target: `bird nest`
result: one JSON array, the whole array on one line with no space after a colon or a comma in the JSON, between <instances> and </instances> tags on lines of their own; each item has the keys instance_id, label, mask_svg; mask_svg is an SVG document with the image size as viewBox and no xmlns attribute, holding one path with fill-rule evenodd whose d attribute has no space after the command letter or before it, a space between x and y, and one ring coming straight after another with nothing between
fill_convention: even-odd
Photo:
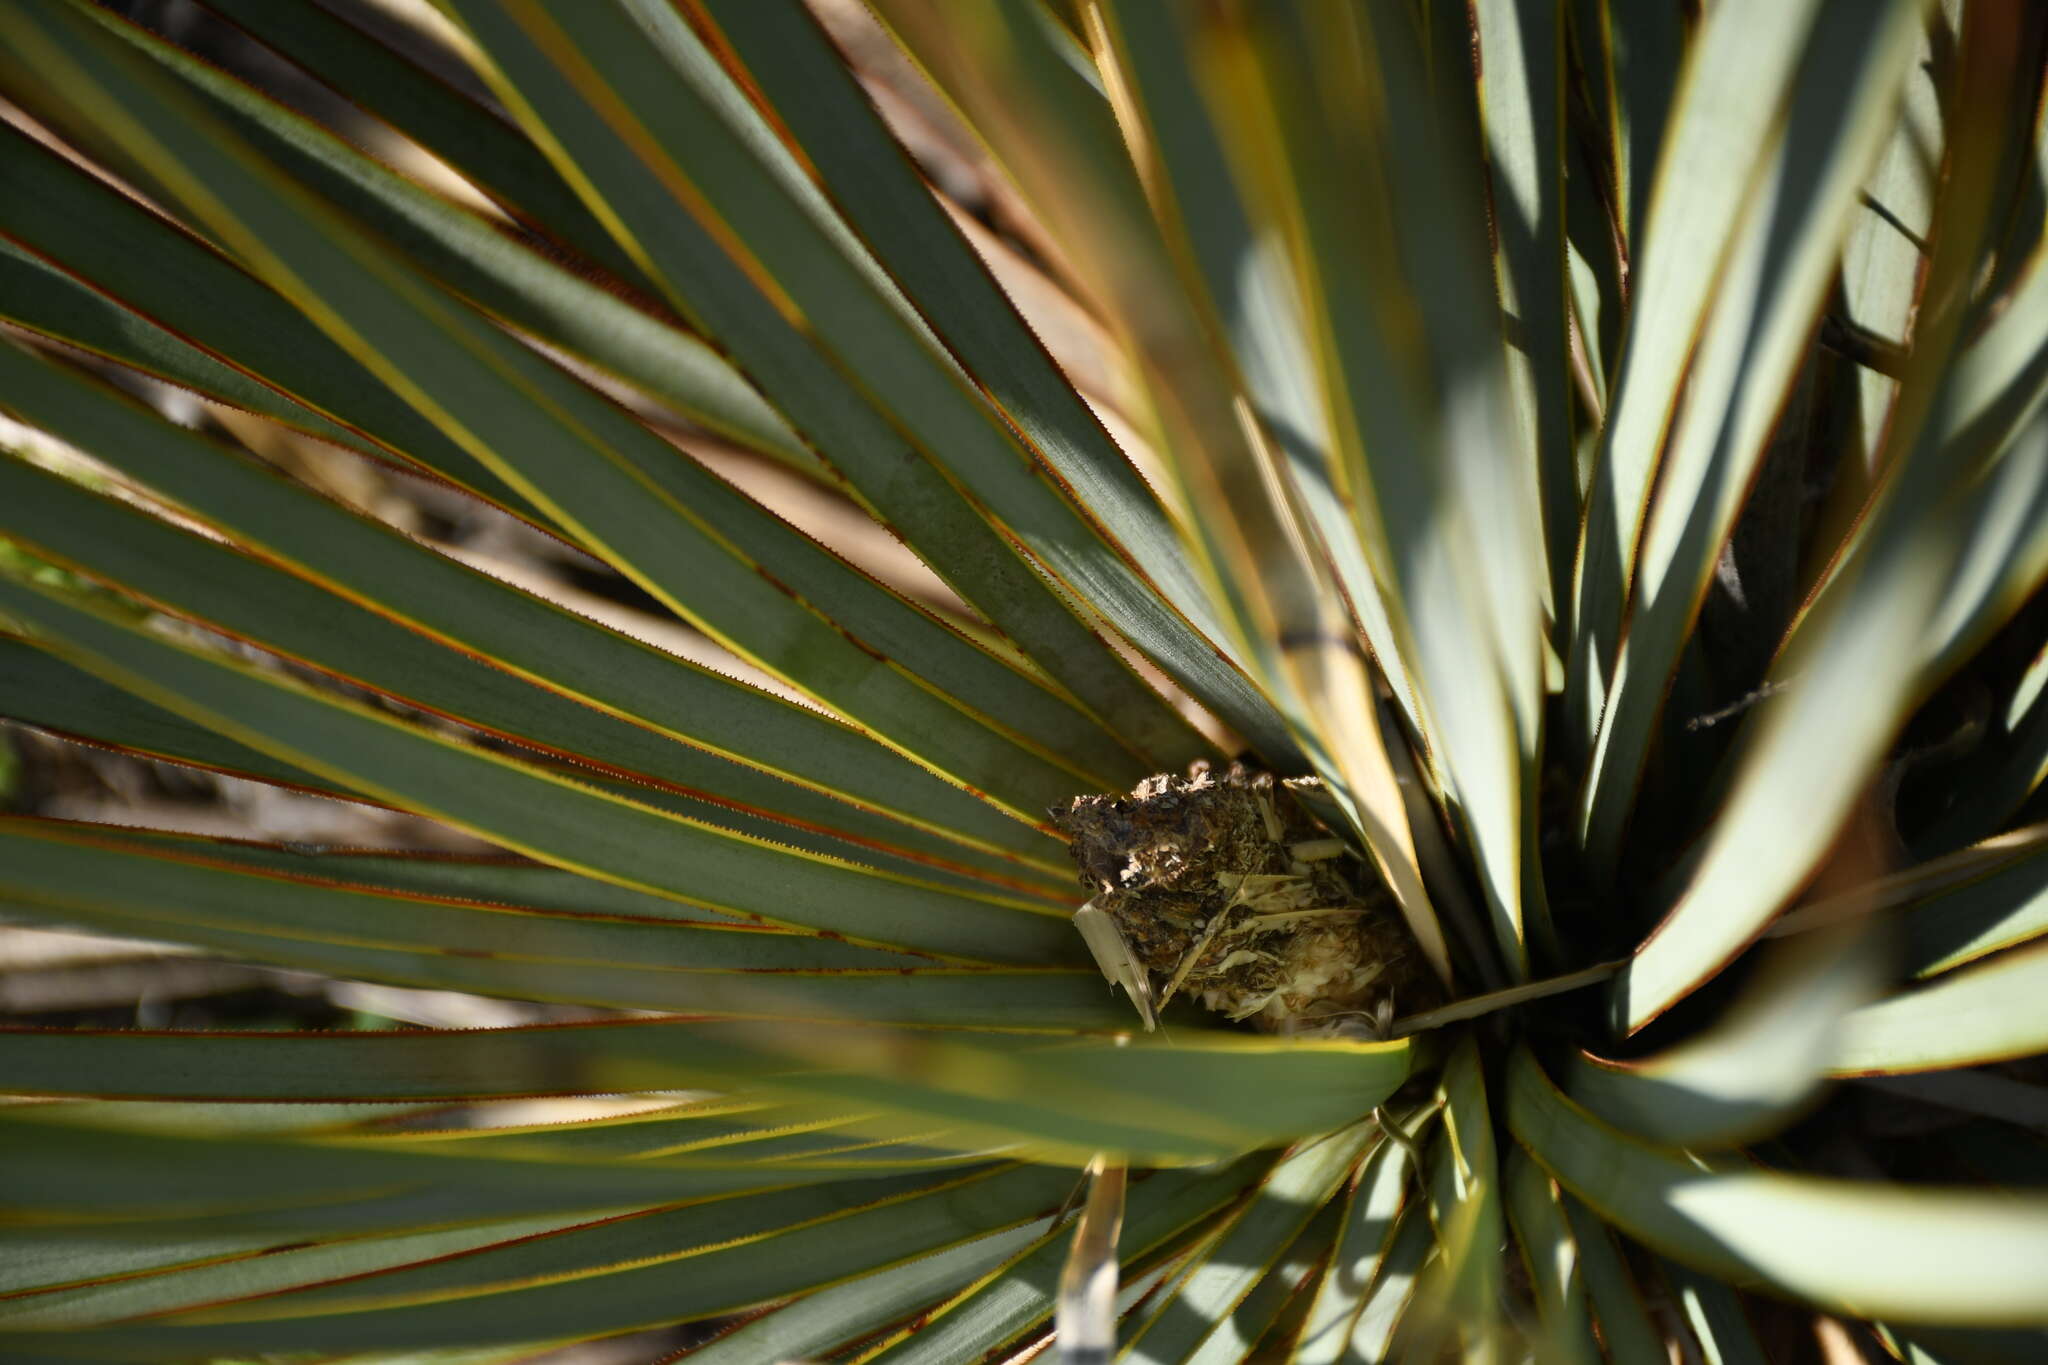
<instances>
[{"instance_id":1,"label":"bird nest","mask_svg":"<svg viewBox=\"0 0 2048 1365\"><path fill-rule=\"evenodd\" d=\"M1139 784L1128 796L1082 796L1051 814L1066 836L1091 901L1075 917L1107 975L1127 988L1150 1027L1155 1010L1183 995L1235 1021L1274 1033L1371 1031L1385 1026L1398 999L1405 1012L1433 999L1436 983L1384 887L1305 808L1296 790L1313 789L1314 779L1280 780L1237 763L1220 770L1198 763L1186 779L1160 774Z\"/></svg>"}]
</instances>

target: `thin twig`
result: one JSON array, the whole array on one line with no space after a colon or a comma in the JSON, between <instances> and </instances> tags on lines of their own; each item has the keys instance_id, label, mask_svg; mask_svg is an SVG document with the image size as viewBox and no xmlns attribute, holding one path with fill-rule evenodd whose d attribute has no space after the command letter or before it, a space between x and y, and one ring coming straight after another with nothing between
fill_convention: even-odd
<instances>
[{"instance_id":1,"label":"thin twig","mask_svg":"<svg viewBox=\"0 0 2048 1365\"><path fill-rule=\"evenodd\" d=\"M1792 678L1765 684L1745 694L1734 702L1715 711L1692 717L1685 722L1685 729L1689 732L1699 732L1730 718L1787 689L1797 678Z\"/></svg>"},{"instance_id":2,"label":"thin twig","mask_svg":"<svg viewBox=\"0 0 2048 1365\"><path fill-rule=\"evenodd\" d=\"M1444 1006L1404 1017L1394 1022L1392 1036L1410 1035L1462 1020L1477 1017L1529 1001L1576 990L1612 978L1626 963L1628 959L1618 959L1566 974L1456 1001Z\"/></svg>"}]
</instances>

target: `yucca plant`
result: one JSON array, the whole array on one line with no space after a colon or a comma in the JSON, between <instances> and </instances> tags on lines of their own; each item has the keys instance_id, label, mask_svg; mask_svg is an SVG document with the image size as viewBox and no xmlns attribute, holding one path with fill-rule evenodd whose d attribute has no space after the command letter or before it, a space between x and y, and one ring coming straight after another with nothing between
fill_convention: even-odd
<instances>
[{"instance_id":1,"label":"yucca plant","mask_svg":"<svg viewBox=\"0 0 2048 1365\"><path fill-rule=\"evenodd\" d=\"M506 851L467 857L264 844L26 817L0 819L0 897L14 916L374 981L617 1010L588 1022L501 1029L276 1033L12 1028L0 1034L0 1354L11 1360L507 1361L656 1324L732 1318L692 1362L1076 1360L1801 1359L1820 1341L1912 1359L2040 1358L2048 1315L2048 944L2042 577L2048 573L2048 126L2041 121L2045 11L2013 0L1301 0L878 0L825 26L798 0L447 0L399 25L388 6L209 0L206 8L361 108L345 138L150 30L84 0L0 0L0 403L19 425L0 470L0 715L95 744L431 818ZM476 524L518 530L703 634L746 680L662 651L473 567L257 456L311 445ZM940 582L856 569L729 480L739 450L889 529ZM641 1102L611 1118L509 1125L504 1098L626 1094ZM131 395L168 385L220 419L180 426ZM970 184L936 188L902 142L949 147Z\"/></svg>"}]
</instances>

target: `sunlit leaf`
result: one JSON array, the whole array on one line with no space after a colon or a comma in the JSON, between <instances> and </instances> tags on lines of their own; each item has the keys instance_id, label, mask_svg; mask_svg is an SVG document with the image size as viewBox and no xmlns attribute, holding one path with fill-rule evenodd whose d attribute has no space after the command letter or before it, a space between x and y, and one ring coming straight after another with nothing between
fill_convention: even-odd
<instances>
[{"instance_id":1,"label":"sunlit leaf","mask_svg":"<svg viewBox=\"0 0 2048 1365\"><path fill-rule=\"evenodd\" d=\"M1864 1007L1847 1017L1832 1067L1837 1074L1909 1072L2012 1059L2048 1051L2048 1021L2035 1006L2048 975L2048 945L2039 944L2015 950L1983 963L1947 973L1927 984Z\"/></svg>"},{"instance_id":2,"label":"sunlit leaf","mask_svg":"<svg viewBox=\"0 0 2048 1365\"><path fill-rule=\"evenodd\" d=\"M1250 1349L1259 1332L1236 1319L1236 1313L1351 1172L1374 1133L1369 1124L1306 1142L1279 1162L1236 1215L1227 1230L1173 1293L1155 1306L1130 1347L1130 1359L1174 1365L1184 1361L1213 1358L1236 1359Z\"/></svg>"},{"instance_id":3,"label":"sunlit leaf","mask_svg":"<svg viewBox=\"0 0 2048 1365\"><path fill-rule=\"evenodd\" d=\"M1742 995L1707 1029L1663 1052L1625 1063L1580 1054L1565 1073L1565 1088L1574 1101L1615 1126L1668 1145L1696 1149L1728 1145L1768 1135L1820 1100L1820 1084L1836 1058L1848 1016L1878 995L1884 963L1881 941L1864 925L1854 924L1793 939L1767 960Z\"/></svg>"},{"instance_id":4,"label":"sunlit leaf","mask_svg":"<svg viewBox=\"0 0 2048 1365\"><path fill-rule=\"evenodd\" d=\"M1353 1180L1339 1239L1294 1354L1304 1365L1341 1360L1349 1344L1352 1326L1391 1251L1419 1173L1413 1170L1408 1148L1397 1142L1384 1141L1369 1154Z\"/></svg>"},{"instance_id":5,"label":"sunlit leaf","mask_svg":"<svg viewBox=\"0 0 2048 1365\"><path fill-rule=\"evenodd\" d=\"M929 1365L979 1357L1009 1344L1052 1315L1057 1282L1069 1239L1058 1236L1033 1249L999 1276L939 1305L928 1322L869 1358L890 1365ZM1238 1198L1262 1176L1270 1157L1243 1160L1215 1172L1160 1172L1136 1183L1128 1192L1119 1255L1127 1261L1135 1260L1186 1226Z\"/></svg>"},{"instance_id":6,"label":"sunlit leaf","mask_svg":"<svg viewBox=\"0 0 2048 1365\"><path fill-rule=\"evenodd\" d=\"M1539 1329L1549 1355L1559 1361L1592 1362L1601 1358L1594 1339L1585 1273L1578 1245L1565 1212L1564 1197L1547 1175L1517 1148L1508 1154L1504 1178L1506 1211L1522 1249L1523 1262L1534 1286Z\"/></svg>"},{"instance_id":7,"label":"sunlit leaf","mask_svg":"<svg viewBox=\"0 0 2048 1365\"><path fill-rule=\"evenodd\" d=\"M1623 828L1660 705L1735 519L1755 479L1833 273L1838 247L1868 165L1875 158L1913 50L1921 6L1909 0L1892 3L1821 5L1802 62L1790 79L1783 124L1760 150L1766 164L1757 184L1729 192L1745 199L1732 228L1722 278L1692 351L1684 405L1672 422L1657 469L1658 486L1634 559L1630 612L1606 685L1585 798L1586 839L1598 866L1609 869L1618 856ZM1625 386L1615 430L1635 412Z\"/></svg>"},{"instance_id":8,"label":"sunlit leaf","mask_svg":"<svg viewBox=\"0 0 2048 1365\"><path fill-rule=\"evenodd\" d=\"M1575 1106L1552 1085L1531 1053L1522 1048L1510 1063L1506 1107L1509 1126L1534 1157L1565 1187L1638 1240L1741 1287L1767 1284L1838 1312L1989 1325L2039 1322L2046 1311L2032 1267L2048 1252L2048 1207L2038 1194L1891 1185L1772 1172L1742 1164L1706 1165L1622 1134Z\"/></svg>"}]
</instances>

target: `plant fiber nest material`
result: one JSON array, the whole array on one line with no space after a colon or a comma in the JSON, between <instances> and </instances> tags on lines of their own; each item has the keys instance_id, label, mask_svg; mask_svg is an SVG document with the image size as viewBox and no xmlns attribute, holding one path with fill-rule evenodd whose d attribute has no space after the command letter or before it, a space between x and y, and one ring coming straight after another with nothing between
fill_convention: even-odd
<instances>
[{"instance_id":1,"label":"plant fiber nest material","mask_svg":"<svg viewBox=\"0 0 2048 1365\"><path fill-rule=\"evenodd\" d=\"M1139 961L1155 977L1159 1008L1182 991L1216 1013L1271 1033L1370 1032L1374 1021L1424 1007L1437 995L1428 967L1382 886L1299 804L1288 784L1235 763L1218 772L1204 762L1185 779L1163 774L1148 778L1125 797L1081 796L1053 813L1095 904L1113 918Z\"/></svg>"}]
</instances>

